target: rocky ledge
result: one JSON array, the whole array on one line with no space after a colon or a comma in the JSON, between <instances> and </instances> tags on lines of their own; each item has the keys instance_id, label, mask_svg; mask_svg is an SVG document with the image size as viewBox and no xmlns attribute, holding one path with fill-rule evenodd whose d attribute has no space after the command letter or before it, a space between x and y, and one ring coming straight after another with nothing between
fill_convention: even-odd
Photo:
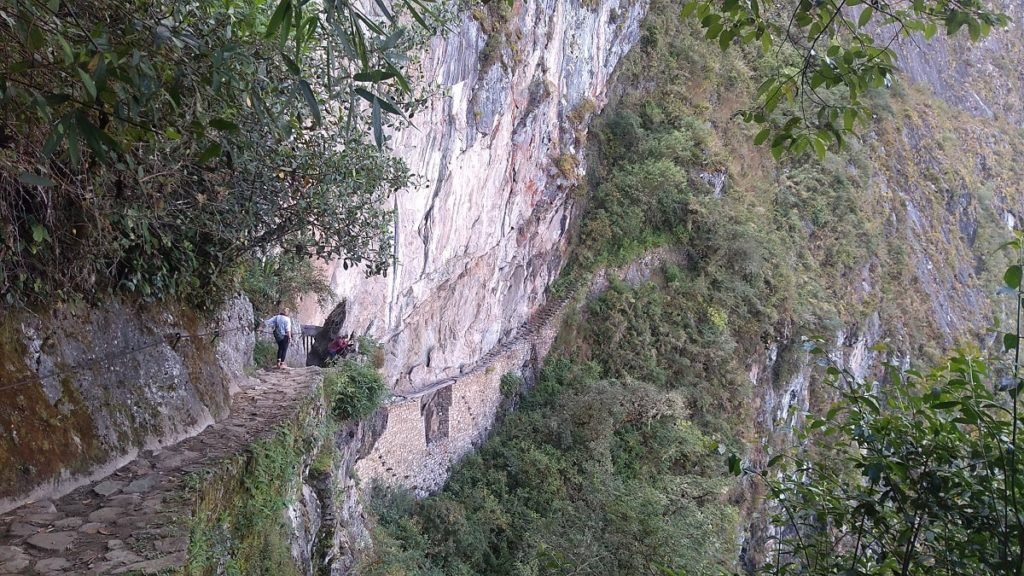
<instances>
[{"instance_id":1,"label":"rocky ledge","mask_svg":"<svg viewBox=\"0 0 1024 576\"><path fill-rule=\"evenodd\" d=\"M82 487L55 501L37 501L0 516L0 575L17 574L51 575L154 574L181 567L186 563L190 529L197 504L196 486L211 483L211 477L238 469L226 463L242 457L253 443L270 437L278 427L294 418L321 381L319 368L260 373L233 398L230 417L187 440L158 451L148 451L104 480Z\"/></svg>"}]
</instances>

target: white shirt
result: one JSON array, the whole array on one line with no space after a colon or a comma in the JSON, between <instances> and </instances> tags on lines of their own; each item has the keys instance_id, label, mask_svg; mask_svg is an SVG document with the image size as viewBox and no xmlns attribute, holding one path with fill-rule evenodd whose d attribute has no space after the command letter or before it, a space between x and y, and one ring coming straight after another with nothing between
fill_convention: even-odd
<instances>
[{"instance_id":1,"label":"white shirt","mask_svg":"<svg viewBox=\"0 0 1024 576\"><path fill-rule=\"evenodd\" d=\"M265 325L273 327L275 337L291 336L291 321L289 317L282 314L278 314L264 322Z\"/></svg>"}]
</instances>

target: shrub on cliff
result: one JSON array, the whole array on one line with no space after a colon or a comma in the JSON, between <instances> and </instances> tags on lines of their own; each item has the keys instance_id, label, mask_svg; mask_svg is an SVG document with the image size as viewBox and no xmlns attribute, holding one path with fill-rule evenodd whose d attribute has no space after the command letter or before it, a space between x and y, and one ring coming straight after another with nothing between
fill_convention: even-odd
<instances>
[{"instance_id":1,"label":"shrub on cliff","mask_svg":"<svg viewBox=\"0 0 1024 576\"><path fill-rule=\"evenodd\" d=\"M1003 353L1010 358L984 358L968 351L954 354L929 372L888 364L883 382L865 381L832 364L821 340L809 340L805 346L825 367L822 384L832 389L837 400L822 414L807 414L793 447L772 457L762 469L744 471L766 487L775 537L767 544L768 562L757 572L767 576L844 574L905 576L931 574L1019 574L1024 566L1024 459L1019 458L1022 419L1018 397L1024 380L1020 376L1021 313L1024 302L1021 264L1008 267L1001 292L1015 296L1016 322L1012 332L1002 334ZM1024 233L1004 245L1014 249L1018 262L1024 261ZM741 473L740 458L734 455L729 460L733 473Z\"/></svg>"},{"instance_id":2,"label":"shrub on cliff","mask_svg":"<svg viewBox=\"0 0 1024 576\"><path fill-rule=\"evenodd\" d=\"M331 410L335 418L339 420L361 419L370 415L379 407L388 391L379 373L371 364L348 359L335 368L324 369L324 385L327 395L331 400Z\"/></svg>"},{"instance_id":3,"label":"shrub on cliff","mask_svg":"<svg viewBox=\"0 0 1024 576\"><path fill-rule=\"evenodd\" d=\"M774 457L766 469L755 472L768 488L770 509L780 537L768 544L769 563L758 572L765 575L806 574L916 575L933 574L1017 574L1023 562L1024 502L1021 497L1024 463L1018 456L1020 423L1014 378L1009 398L993 386L995 372L979 357L961 353L933 372L902 371L892 366L885 386L855 380L852 375L830 367L826 383L836 388L840 398L823 417L809 416L800 444L806 448Z\"/></svg>"}]
</instances>

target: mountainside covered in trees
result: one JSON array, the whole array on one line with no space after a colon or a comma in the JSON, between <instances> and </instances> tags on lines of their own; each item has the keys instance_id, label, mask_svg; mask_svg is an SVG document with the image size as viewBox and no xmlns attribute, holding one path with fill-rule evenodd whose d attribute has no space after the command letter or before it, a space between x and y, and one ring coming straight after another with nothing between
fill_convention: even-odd
<instances>
[{"instance_id":1,"label":"mountainside covered in trees","mask_svg":"<svg viewBox=\"0 0 1024 576\"><path fill-rule=\"evenodd\" d=\"M1012 258L998 249L1016 230L1022 204L1020 155L1024 146L1016 105L1021 71L1011 65L1024 43L1015 25L972 47L965 39L902 39L896 47L907 73L865 95L874 115L840 151L791 153L776 162L734 113L751 104L760 79L795 62L784 48L768 57L750 46L723 52L703 39L698 22L679 19L681 3L655 0L643 25L639 44L622 63L613 82L612 97L591 138L588 198L567 276L576 279L658 254L651 274L612 273L609 286L578 299L578 315L569 314L539 382L481 450L456 468L446 490L419 503L388 489L377 497L377 554L363 565L367 574L632 574L661 573L712 574L763 565L766 539L778 536L762 506L764 483L732 480L724 456L735 451L743 457L737 465L758 471L793 443L805 411L823 413L838 394L823 366L806 351L818 345L852 378L883 378L882 364L932 367L957 345L999 352L1003 341L989 329L1013 316L1014 298L994 295ZM922 557L910 564L911 573L927 573L933 561ZM978 573L965 557L958 573ZM821 337L821 344L806 346L802 337Z\"/></svg>"},{"instance_id":2,"label":"mountainside covered in trees","mask_svg":"<svg viewBox=\"0 0 1024 576\"><path fill-rule=\"evenodd\" d=\"M223 416L231 383L251 350L248 310L232 310L227 325L209 311L240 289L265 313L277 298L315 291L332 303L346 299L345 330L381 339L372 363L399 394L462 375L512 339L544 302L568 302L558 337L541 370L535 347L520 371L487 375L509 412L480 451L457 462L444 448L449 425L478 438L491 430L491 414L460 423L430 394L418 406L431 471L452 468L450 483L434 497L413 500L395 470L388 488L349 475L354 460L367 456L395 413L386 406L362 424L316 426L316 457L286 433L253 457L258 465L236 469L230 503L212 503L195 543L203 566L232 565L238 555L271 553L287 569L378 574L711 574L762 567L781 530L767 492L787 476L734 478L726 465L759 473L798 439L806 411L822 414L837 396L837 374L897 387L903 376L882 375L883 361L900 368L937 365L957 345L994 351L1009 341L986 329L1013 315L1013 301L993 296L1013 258L1000 250L1022 219L1021 36L1016 23L973 46L964 38L924 40L931 27L893 44L905 73L890 76L890 52L829 52L812 60L793 46L759 47L755 2L686 7L676 0L488 2L454 14L426 1L404 0L387 9L285 0L274 2L139 2L134 4L16 1L3 4L0 291L4 299L1 394L12 389L14 401L0 404L0 424L18 432L0 437L0 497L24 498L35 486L89 472ZM338 419L371 413L384 386L364 358L361 371L329 386ZM940 409L965 410L964 389L983 410L1000 409L1006 398L922 375ZM911 5L945 10L947 28L978 36L1001 20L966 2ZM851 3L796 3L804 28L847 6L856 31L885 34L887 26ZM1001 559L997 540L969 540L964 574ZM806 81L823 90L816 100L775 98L765 118L750 103L794 92ZM1015 459L972 457L997 489ZM834 72L855 69L860 102L848 106ZM372 546L364 540L359 498L372 492ZM928 420L948 440L970 414ZM853 415L871 413L872 390L846 399ZM1010 524L1006 513L984 515L982 534ZM957 381L983 374L962 361L950 363ZM245 533L235 542L214 539L228 523ZM925 558L901 573L926 573L939 560ZM352 381L372 383L373 399L361 398ZM896 477L869 462L863 477ZM275 531L270 553L259 544L268 526ZM304 305L305 319L318 320L325 311ZM845 520L824 515L841 536ZM841 435L845 420L820 425ZM278 529L302 534L290 545ZM807 503L816 494L790 486ZM1019 19L1021 5L1002 8Z\"/></svg>"}]
</instances>

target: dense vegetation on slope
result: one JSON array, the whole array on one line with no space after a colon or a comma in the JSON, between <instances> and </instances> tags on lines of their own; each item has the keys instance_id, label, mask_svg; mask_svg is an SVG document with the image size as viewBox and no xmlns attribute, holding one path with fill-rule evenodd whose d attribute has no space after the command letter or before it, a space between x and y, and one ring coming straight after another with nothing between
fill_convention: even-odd
<instances>
[{"instance_id":1,"label":"dense vegetation on slope","mask_svg":"<svg viewBox=\"0 0 1024 576\"><path fill-rule=\"evenodd\" d=\"M1017 457L1020 447L1019 387L1024 382L1008 360L1019 361L1019 328L1005 335L1006 357L989 360L967 353L956 354L928 374L889 365L885 386L859 380L851 372L829 367L822 384L835 390L840 399L822 415L809 417L797 447L774 456L763 469L751 471L770 491L769 509L781 536L769 545L768 562L759 573L774 576L793 574L852 574L872 576L1019 574L1024 565L1024 461ZM1007 274L1006 287L1022 298L1020 265L1014 265Z\"/></svg>"},{"instance_id":2,"label":"dense vegetation on slope","mask_svg":"<svg viewBox=\"0 0 1024 576\"><path fill-rule=\"evenodd\" d=\"M124 292L148 299L183 297L205 305L241 285L260 287L270 275L310 274L309 258L332 258L366 264L368 273L384 273L392 256L386 196L408 183L405 165L383 151L382 125L400 113L398 100L415 97L401 72L409 51L423 38L423 29L401 25L413 12L425 28L424 1L400 0L388 18L369 19L348 2L298 3L291 0L93 1L85 2L14 0L0 4L0 247L0 299L10 305ZM376 143L365 133L372 125Z\"/></svg>"},{"instance_id":3,"label":"dense vegetation on slope","mask_svg":"<svg viewBox=\"0 0 1024 576\"><path fill-rule=\"evenodd\" d=\"M678 2L655 1L639 48L623 64L618 85L631 87L609 108L596 127L598 165L593 176L595 191L582 228L573 274L587 277L598 267L623 263L658 245L673 245L671 262L658 269L652 282L637 286L616 282L566 326L540 383L482 451L459 466L444 493L417 504L398 492L380 502L379 554L362 569L365 574L627 574L655 573L659 566L708 573L729 569L738 555L739 515L743 497L726 475L720 452L738 449L751 437L751 387L741 360L790 324L819 325L837 318L839 312L807 300L825 279L864 262L872 242L846 233L866 228L859 192L863 170L850 170L844 158L822 164L802 157L776 192L766 179L771 162L749 144L750 136L721 109L698 106L705 99L750 91L752 71L738 59L705 45L692 27L678 21ZM715 194L700 174L728 173L725 194ZM818 218L810 232L800 224L799 212L816 208ZM814 269L800 275L797 265Z\"/></svg>"},{"instance_id":4,"label":"dense vegetation on slope","mask_svg":"<svg viewBox=\"0 0 1024 576\"><path fill-rule=\"evenodd\" d=\"M252 576L296 576L304 573L304 566L297 566L289 539L292 529L287 514L287 504L301 489L300 479L310 484L309 476L319 476L338 467L335 437L339 428L347 421L366 417L378 407L387 390L381 377L366 356L344 360L334 367L324 369L322 383L304 400L302 405L269 436L256 440L245 453L229 459L214 470L196 473L189 477L188 497L196 504L192 516L186 519L189 534L188 563L174 574L181 576L237 575ZM316 562L325 562L323 550L315 550Z\"/></svg>"},{"instance_id":5,"label":"dense vegetation on slope","mask_svg":"<svg viewBox=\"0 0 1024 576\"><path fill-rule=\"evenodd\" d=\"M401 493L390 493L378 503L377 554L363 566L366 574L643 574L665 567L699 575L732 569L739 552L740 519L757 496L726 481L717 450L748 450L755 465L767 459L754 425L749 363L765 356L765 344L780 343L771 381L782 384L807 360L797 341L800 334L834 333L877 312L896 348L917 357L937 358L953 336L937 321L932 287L922 284L922 260L969 281L989 281L1000 262L975 265L976 254L989 254L1006 235L995 226L997 200L961 183L974 167L952 162L944 173L930 142L908 142L903 135L919 129L988 134L995 129L938 105L920 90L877 90L867 93L878 117L871 133L821 160L808 153L775 164L764 150L751 146L753 132L731 116L752 94L759 78L793 64L798 54L784 50L766 60L738 50L723 54L705 42L692 23L680 22L678 2L654 0L638 47L622 63L617 80L618 92L594 127L591 194L569 275L588 280L593 271L625 264L659 246L665 260L648 280L632 286L613 279L605 293L581 305L582 316L567 320L540 384L479 453L458 466L444 492L418 503ZM920 233L906 204L915 205L935 228L926 247L906 242ZM970 238L955 235L967 215L950 213L950 203L971 205ZM662 406L644 435L633 427L649 405ZM1005 178L1017 168L1002 161L988 170ZM831 393L817 391L811 403L823 409ZM629 418L621 411L629 406L641 412ZM917 169L909 157L923 155Z\"/></svg>"},{"instance_id":6,"label":"dense vegetation on slope","mask_svg":"<svg viewBox=\"0 0 1024 576\"><path fill-rule=\"evenodd\" d=\"M361 569L362 574L510 575L548 573L570 565L580 574L648 574L658 566L690 566L706 572L728 565L735 553L731 542L717 536L735 530L736 510L719 503L730 481L722 478L718 455L711 440L686 420L686 402L680 395L637 381L604 379L596 365L578 365L563 360L548 363L538 386L504 424L500 435L462 463L443 493L418 504L403 493L392 493L377 504L384 530L377 541L380 555Z\"/></svg>"}]
</instances>

